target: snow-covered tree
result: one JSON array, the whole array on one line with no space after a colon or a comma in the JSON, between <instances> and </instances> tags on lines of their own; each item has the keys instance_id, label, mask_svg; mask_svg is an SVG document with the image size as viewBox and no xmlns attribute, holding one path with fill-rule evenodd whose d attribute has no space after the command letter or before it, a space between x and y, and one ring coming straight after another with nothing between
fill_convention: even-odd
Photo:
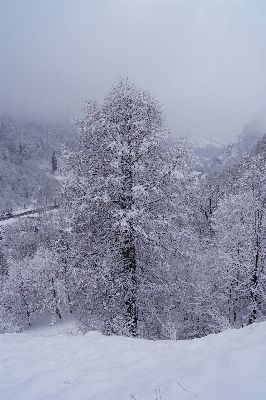
<instances>
[{"instance_id":1,"label":"snow-covered tree","mask_svg":"<svg viewBox=\"0 0 266 400\"><path fill-rule=\"evenodd\" d=\"M265 269L266 243L266 178L265 155L257 154L252 156L246 156L241 163L242 176L238 184L241 189L238 194L232 194L220 200L217 210L214 214L214 223L215 237L219 254L216 262L218 270L216 277L221 278L220 283L221 295L224 299L221 303L224 307L223 312L227 314L230 324L236 326L246 325L266 316L266 273Z\"/></svg>"},{"instance_id":2,"label":"snow-covered tree","mask_svg":"<svg viewBox=\"0 0 266 400\"><path fill-rule=\"evenodd\" d=\"M87 100L84 105L84 119L76 121L80 126L79 145L76 152L65 150L63 154L63 162L66 176L62 192L64 206L70 217L72 230L72 244L75 254L71 263L76 274L81 318L91 325L93 320L105 325L103 329L135 336L141 331L147 336L147 332L153 325L170 326L173 319L171 315L177 306L173 300L178 286L177 281L187 256L186 251L188 243L191 239L190 224L190 193L193 180L191 151L189 146L185 140L178 140L175 146L168 146L167 141L169 133L164 124L163 112L161 106L148 92L137 89L130 81L121 79L112 87L101 106Z\"/></svg>"},{"instance_id":3,"label":"snow-covered tree","mask_svg":"<svg viewBox=\"0 0 266 400\"><path fill-rule=\"evenodd\" d=\"M26 257L21 261L10 260L9 264L8 273L2 284L2 295L0 303L0 310L1 320L0 329L13 330L20 330L26 325L31 323L34 318L44 315L48 315L53 319L57 318L61 319L63 314L69 310L68 294L66 289L65 280L65 272L62 266L58 265L56 254L46 249L40 247L36 252L33 257Z\"/></svg>"}]
</instances>

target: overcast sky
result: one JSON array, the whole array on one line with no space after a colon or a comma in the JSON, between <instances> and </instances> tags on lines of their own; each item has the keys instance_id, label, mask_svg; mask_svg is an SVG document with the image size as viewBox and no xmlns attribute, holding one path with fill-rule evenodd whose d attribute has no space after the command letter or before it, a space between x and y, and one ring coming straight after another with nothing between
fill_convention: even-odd
<instances>
[{"instance_id":1,"label":"overcast sky","mask_svg":"<svg viewBox=\"0 0 266 400\"><path fill-rule=\"evenodd\" d=\"M254 118L265 115L266 109L266 1L112 1L78 1L56 0L14 1L1 1L1 112L55 122L70 121L73 116L81 116L83 100L87 98L102 102L110 86L119 76L128 77L139 87L149 90L163 105L166 116L166 124L174 135L209 136L231 140L242 131L243 126Z\"/></svg>"}]
</instances>

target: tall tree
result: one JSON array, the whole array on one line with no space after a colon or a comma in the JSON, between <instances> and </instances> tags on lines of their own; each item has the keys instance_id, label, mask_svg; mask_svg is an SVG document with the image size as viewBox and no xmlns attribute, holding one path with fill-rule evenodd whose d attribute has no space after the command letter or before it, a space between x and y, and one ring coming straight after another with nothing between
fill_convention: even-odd
<instances>
[{"instance_id":1,"label":"tall tree","mask_svg":"<svg viewBox=\"0 0 266 400\"><path fill-rule=\"evenodd\" d=\"M213 219L215 233L218 249L217 265L219 270L216 274L216 278L221 277L221 286L224 298L224 312L228 314L229 323L234 326L241 326L252 323L261 318L265 318L266 284L265 258L266 250L266 242L265 238L266 226L265 210L266 202L265 192L266 178L265 155L261 154L244 157L239 167L242 171L242 177L238 180L239 193L230 195L220 200Z\"/></svg>"},{"instance_id":2,"label":"tall tree","mask_svg":"<svg viewBox=\"0 0 266 400\"><path fill-rule=\"evenodd\" d=\"M120 79L111 89L101 106L87 100L84 105L84 119L76 121L80 126L79 145L76 152L65 149L63 159L66 177L63 187L63 203L71 218L73 241L72 246L77 250L73 266L78 268L80 278L81 296L88 311L86 318L99 317L111 331L137 336L141 326L145 331L148 319L152 317L159 320L158 313L165 307L170 309L172 305L170 284L177 275L177 266L186 257L180 249L189 235L187 227L189 220L188 208L190 184L193 180L191 152L186 140L179 140L175 146L168 147L167 142L169 133L164 124L163 112L159 103L148 92L140 90L127 80Z\"/></svg>"}]
</instances>

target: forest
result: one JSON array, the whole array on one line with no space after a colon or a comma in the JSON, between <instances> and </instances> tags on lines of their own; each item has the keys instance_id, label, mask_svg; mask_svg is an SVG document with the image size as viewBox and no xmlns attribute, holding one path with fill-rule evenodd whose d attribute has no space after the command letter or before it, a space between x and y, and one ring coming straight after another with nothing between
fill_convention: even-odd
<instances>
[{"instance_id":1,"label":"forest","mask_svg":"<svg viewBox=\"0 0 266 400\"><path fill-rule=\"evenodd\" d=\"M81 332L97 330L107 335L111 334L152 339L190 339L225 330L229 327L240 328L266 319L266 130L255 120L246 125L236 141L220 149L210 146L201 149L184 137L174 139L165 125L163 107L149 92L139 89L128 80L119 79L111 88L101 105L86 99L83 109L83 118L73 120L74 125L67 128L14 119L7 117L0 119L0 267L1 277L0 332L18 332L40 320L48 317L51 324L73 314ZM17 218L13 217L31 210L35 212Z\"/></svg>"}]
</instances>

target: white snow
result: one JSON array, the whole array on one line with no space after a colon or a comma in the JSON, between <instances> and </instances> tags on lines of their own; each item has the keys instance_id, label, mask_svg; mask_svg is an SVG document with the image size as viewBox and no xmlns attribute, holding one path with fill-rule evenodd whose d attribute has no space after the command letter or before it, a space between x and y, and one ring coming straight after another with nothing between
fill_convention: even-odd
<instances>
[{"instance_id":1,"label":"white snow","mask_svg":"<svg viewBox=\"0 0 266 400\"><path fill-rule=\"evenodd\" d=\"M11 212L13 213L11 214L18 214L23 213L29 211L31 211L37 206L32 204L25 208L17 208ZM20 217L7 219L5 220L0 220L0 226L3 226L8 225L16 221L17 219L18 218L23 218L28 217L28 215L26 216L22 216ZM36 216L37 214L37 213L35 214L30 214Z\"/></svg>"},{"instance_id":2,"label":"white snow","mask_svg":"<svg viewBox=\"0 0 266 400\"><path fill-rule=\"evenodd\" d=\"M137 400L187 400L196 398L204 400L266 400L266 322L235 330L228 330L222 333L188 341L152 341L112 336L108 337L96 332L90 332L84 335L76 334L69 324L59 323L51 327L34 329L21 333L5 334L1 335L1 373L0 398L4 400Z\"/></svg>"}]
</instances>

